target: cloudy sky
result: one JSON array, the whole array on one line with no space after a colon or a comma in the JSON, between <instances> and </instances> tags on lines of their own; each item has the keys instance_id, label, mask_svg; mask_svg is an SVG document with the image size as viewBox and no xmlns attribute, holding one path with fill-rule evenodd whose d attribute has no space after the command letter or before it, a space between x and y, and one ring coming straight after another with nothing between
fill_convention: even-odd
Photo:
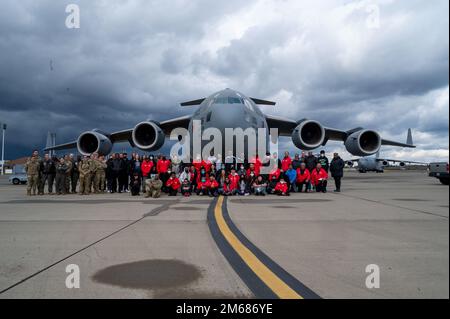
<instances>
[{"instance_id":1,"label":"cloudy sky","mask_svg":"<svg viewBox=\"0 0 450 319\"><path fill-rule=\"evenodd\" d=\"M6 159L28 155L32 148L44 148L47 131L57 132L57 143L74 140L81 131L97 128L112 131L133 127L138 121L149 118L160 120L187 114L193 109L180 108L179 102L203 97L227 87L234 88L248 95L277 101L277 107L261 107L268 113L298 119L306 117L319 120L327 126L345 129L361 126L376 129L386 138L405 141L408 126L412 128L417 150L383 147L382 156L416 160L448 160L449 152L449 5L447 0L421 1L367 1L229 0L225 1L193 0L150 1L142 0L56 1L52 0L2 0L0 12L0 122L8 123ZM80 29L68 29L65 24L67 14L64 9L70 3L79 4L81 19ZM338 150L348 157L340 143L332 142L327 145L327 152ZM288 138L281 142L282 148L294 149Z\"/></svg>"}]
</instances>

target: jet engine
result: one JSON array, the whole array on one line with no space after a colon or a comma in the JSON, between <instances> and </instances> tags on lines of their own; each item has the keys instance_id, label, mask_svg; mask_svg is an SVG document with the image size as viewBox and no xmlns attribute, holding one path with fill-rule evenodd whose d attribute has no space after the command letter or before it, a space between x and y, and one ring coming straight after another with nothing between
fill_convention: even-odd
<instances>
[{"instance_id":1,"label":"jet engine","mask_svg":"<svg viewBox=\"0 0 450 319\"><path fill-rule=\"evenodd\" d=\"M384 161L382 162L383 166L388 166L389 162L388 161Z\"/></svg>"},{"instance_id":2,"label":"jet engine","mask_svg":"<svg viewBox=\"0 0 450 319\"><path fill-rule=\"evenodd\" d=\"M354 164L353 161L347 161L346 163L349 167L353 167Z\"/></svg>"},{"instance_id":3,"label":"jet engine","mask_svg":"<svg viewBox=\"0 0 450 319\"><path fill-rule=\"evenodd\" d=\"M165 139L165 135L161 128L155 122L151 121L146 121L140 123L136 125L132 132L132 140L135 146L142 150L147 151L152 151L160 149L164 143Z\"/></svg>"},{"instance_id":4,"label":"jet engine","mask_svg":"<svg viewBox=\"0 0 450 319\"><path fill-rule=\"evenodd\" d=\"M344 144L345 144L346 150L350 153L355 156L366 156L374 154L378 152L381 146L381 138L379 134L375 131L369 130L362 130L353 133L349 136L347 138Z\"/></svg>"},{"instance_id":5,"label":"jet engine","mask_svg":"<svg viewBox=\"0 0 450 319\"><path fill-rule=\"evenodd\" d=\"M102 155L106 155L110 153L112 149L112 143L110 139L106 136L107 134L97 130L88 131L83 133L78 137L77 144L78 151L83 155L89 155L96 152Z\"/></svg>"},{"instance_id":6,"label":"jet engine","mask_svg":"<svg viewBox=\"0 0 450 319\"><path fill-rule=\"evenodd\" d=\"M292 135L292 140L295 146L300 149L305 150L312 150L318 147L323 144L325 137L325 130L323 126L319 122L311 120L306 120L300 123L299 123L297 127L293 130Z\"/></svg>"},{"instance_id":7,"label":"jet engine","mask_svg":"<svg viewBox=\"0 0 450 319\"><path fill-rule=\"evenodd\" d=\"M400 167L404 167L406 164L403 162L401 162L399 163Z\"/></svg>"}]
</instances>

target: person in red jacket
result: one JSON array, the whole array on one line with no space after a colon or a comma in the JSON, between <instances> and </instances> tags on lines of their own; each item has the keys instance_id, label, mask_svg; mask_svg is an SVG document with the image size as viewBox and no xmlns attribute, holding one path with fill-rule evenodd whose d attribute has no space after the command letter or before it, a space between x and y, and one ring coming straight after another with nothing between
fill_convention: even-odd
<instances>
[{"instance_id":1,"label":"person in red jacket","mask_svg":"<svg viewBox=\"0 0 450 319\"><path fill-rule=\"evenodd\" d=\"M316 192L321 192L326 193L327 191L326 186L327 188L327 182L328 176L327 172L323 169L320 163L316 164L316 168L312 171L310 181L311 179L311 184L315 186Z\"/></svg>"},{"instance_id":2,"label":"person in red jacket","mask_svg":"<svg viewBox=\"0 0 450 319\"><path fill-rule=\"evenodd\" d=\"M274 168L273 168L269 174L269 181L272 181L274 176L276 177L276 181L277 180L280 178L281 172L277 165L275 164Z\"/></svg>"},{"instance_id":3,"label":"person in red jacket","mask_svg":"<svg viewBox=\"0 0 450 319\"><path fill-rule=\"evenodd\" d=\"M297 168L297 175L296 182L297 192L302 192L303 188L304 185L305 187L305 193L309 192L310 186L310 173L308 169L307 170L306 165L305 163L301 163L299 168Z\"/></svg>"},{"instance_id":4,"label":"person in red jacket","mask_svg":"<svg viewBox=\"0 0 450 319\"><path fill-rule=\"evenodd\" d=\"M141 165L141 169L142 175L144 179L144 184L145 182L145 180L149 178L150 173L154 165L153 161L152 161L146 156L145 155L144 160Z\"/></svg>"},{"instance_id":5,"label":"person in red jacket","mask_svg":"<svg viewBox=\"0 0 450 319\"><path fill-rule=\"evenodd\" d=\"M258 155L255 155L255 156L251 158L249 162L250 164L250 168L252 167L252 163L253 165L256 176L259 176L260 174L262 164L263 165Z\"/></svg>"},{"instance_id":6,"label":"person in red jacket","mask_svg":"<svg viewBox=\"0 0 450 319\"><path fill-rule=\"evenodd\" d=\"M281 162L281 168L285 173L290 168L288 167L292 164L292 160L290 156L289 155L289 151L288 153L286 150L285 155Z\"/></svg>"},{"instance_id":7,"label":"person in red jacket","mask_svg":"<svg viewBox=\"0 0 450 319\"><path fill-rule=\"evenodd\" d=\"M232 171L231 172L229 176L228 175L230 182L230 189L232 192L238 189L239 185L239 182L240 178L238 174L237 174L235 169L234 168L230 170Z\"/></svg>"},{"instance_id":8,"label":"person in red jacket","mask_svg":"<svg viewBox=\"0 0 450 319\"><path fill-rule=\"evenodd\" d=\"M161 156L158 160L156 166L157 172L159 175L163 183L165 186L169 177L169 176L168 172L171 165L171 161L167 159L166 158L165 156ZM166 193L168 191L167 187L163 187L163 189Z\"/></svg>"},{"instance_id":9,"label":"person in red jacket","mask_svg":"<svg viewBox=\"0 0 450 319\"><path fill-rule=\"evenodd\" d=\"M168 189L169 193L169 196L176 196L181 185L181 184L175 173L172 173L170 177L165 184Z\"/></svg>"},{"instance_id":10,"label":"person in red jacket","mask_svg":"<svg viewBox=\"0 0 450 319\"><path fill-rule=\"evenodd\" d=\"M276 195L283 196L289 196L289 189L288 185L284 179L282 177L279 182L277 184L274 190Z\"/></svg>"},{"instance_id":11,"label":"person in red jacket","mask_svg":"<svg viewBox=\"0 0 450 319\"><path fill-rule=\"evenodd\" d=\"M214 176L215 175L210 175L208 180L206 181L204 185L206 189L209 196L211 197L215 196L214 197L218 196L218 189L219 185Z\"/></svg>"}]
</instances>

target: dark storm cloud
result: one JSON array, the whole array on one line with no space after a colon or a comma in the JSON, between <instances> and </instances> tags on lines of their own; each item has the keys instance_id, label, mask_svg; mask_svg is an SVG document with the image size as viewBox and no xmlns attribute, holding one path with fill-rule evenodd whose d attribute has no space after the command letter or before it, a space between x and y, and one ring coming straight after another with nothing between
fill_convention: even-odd
<instances>
[{"instance_id":1,"label":"dark storm cloud","mask_svg":"<svg viewBox=\"0 0 450 319\"><path fill-rule=\"evenodd\" d=\"M162 120L187 114L193 110L179 107L181 101L203 97L226 87L232 87L249 95L276 99L279 103L275 109L265 108L267 112L297 119L307 117L319 119L327 125L346 129L361 125L376 128L391 138L404 138L408 127L413 127L417 133L416 141L424 148L448 153L448 2L394 1L380 1L380 26L374 29L366 27L367 1L324 1L309 4L296 1L118 1L10 1L2 1L0 17L0 121L9 123L7 154L20 155L28 148L44 146L47 130L57 132L58 143L74 139L82 131L94 128L113 131L131 127L147 117ZM81 29L70 30L65 27L65 6L70 3L79 3L81 12Z\"/></svg>"}]
</instances>

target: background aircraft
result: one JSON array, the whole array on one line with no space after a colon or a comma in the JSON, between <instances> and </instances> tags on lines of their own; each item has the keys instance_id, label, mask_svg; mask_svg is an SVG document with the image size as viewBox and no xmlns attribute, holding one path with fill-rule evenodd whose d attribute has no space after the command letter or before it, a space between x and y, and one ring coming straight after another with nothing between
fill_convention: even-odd
<instances>
[{"instance_id":1,"label":"background aircraft","mask_svg":"<svg viewBox=\"0 0 450 319\"><path fill-rule=\"evenodd\" d=\"M267 115L259 109L258 105L274 106L275 102L247 97L241 93L230 89L225 89L205 98L182 103L181 107L192 106L199 106L192 116L185 116L165 121L159 122L150 119L137 124L135 127L111 133L104 132L97 129L81 133L77 140L45 149L47 151L77 148L80 154L87 155L97 152L106 155L110 153L114 143L123 142L129 142L132 147L136 147L144 151L155 151L162 147L166 136L170 134L173 129L179 127L187 129L192 133L193 120L200 120L203 128L214 127L220 130L224 139L225 128L235 128L239 127L244 130L248 128L263 128L268 129L277 128L279 136L290 136L295 146L303 150L312 150L324 145L330 140L343 141L348 152L355 156L367 156L377 153L382 145L388 145L404 147L416 147L410 144L405 144L384 139L376 131L359 127L346 131L328 127L315 120L302 119L298 121ZM226 143L222 143L223 147L222 151L215 154L228 154L224 149ZM270 138L267 134L267 144Z\"/></svg>"},{"instance_id":2,"label":"background aircraft","mask_svg":"<svg viewBox=\"0 0 450 319\"><path fill-rule=\"evenodd\" d=\"M364 173L370 171L380 172L384 172L384 167L390 165L390 163L398 163L402 167L406 166L406 164L413 164L428 165L428 163L402 160L381 158L379 156L379 150L374 157L363 157L358 159L354 159L347 161L347 165L352 167L356 161L358 163L358 167L359 172ZM408 129L406 144L413 145L413 142L411 129Z\"/></svg>"}]
</instances>

